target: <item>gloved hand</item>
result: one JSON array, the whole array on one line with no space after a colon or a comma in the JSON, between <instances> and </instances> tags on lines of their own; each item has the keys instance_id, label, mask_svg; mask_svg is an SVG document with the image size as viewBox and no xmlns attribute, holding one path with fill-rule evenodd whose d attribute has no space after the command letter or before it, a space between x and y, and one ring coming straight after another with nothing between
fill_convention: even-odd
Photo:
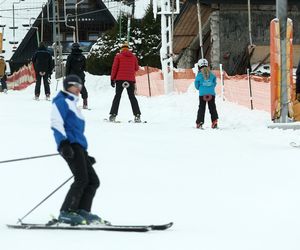
<instances>
[{"instance_id":1,"label":"gloved hand","mask_svg":"<svg viewBox=\"0 0 300 250\"><path fill-rule=\"evenodd\" d=\"M111 85L114 89L116 84L114 80L111 80Z\"/></svg>"},{"instance_id":2,"label":"gloved hand","mask_svg":"<svg viewBox=\"0 0 300 250\"><path fill-rule=\"evenodd\" d=\"M88 155L88 160L91 165L94 165L96 163L96 159L93 157Z\"/></svg>"},{"instance_id":3,"label":"gloved hand","mask_svg":"<svg viewBox=\"0 0 300 250\"><path fill-rule=\"evenodd\" d=\"M297 101L299 101L300 103L300 93L297 93L296 96Z\"/></svg>"},{"instance_id":4,"label":"gloved hand","mask_svg":"<svg viewBox=\"0 0 300 250\"><path fill-rule=\"evenodd\" d=\"M62 156L67 159L73 159L74 157L74 152L71 146L69 141L67 140L63 140L65 141L62 141L59 147L59 151Z\"/></svg>"}]
</instances>

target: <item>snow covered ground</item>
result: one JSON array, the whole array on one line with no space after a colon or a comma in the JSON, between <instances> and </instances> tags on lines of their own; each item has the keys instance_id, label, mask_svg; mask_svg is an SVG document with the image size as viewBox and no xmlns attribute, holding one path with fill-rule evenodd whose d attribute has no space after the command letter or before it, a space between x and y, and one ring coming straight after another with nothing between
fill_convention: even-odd
<instances>
[{"instance_id":1,"label":"snow covered ground","mask_svg":"<svg viewBox=\"0 0 300 250\"><path fill-rule=\"evenodd\" d=\"M86 133L89 143L89 153L97 158L96 170L101 180L101 186L95 198L93 211L116 224L145 224L175 222L171 229L162 232L134 233L71 231L31 231L7 229L5 224L14 223L71 175L66 163L59 156L4 164L0 164L0 192L1 196L0 221L0 248L7 250L99 249L112 250L166 250L200 250L300 250L300 185L299 150L289 147L289 141L300 141L300 131L267 130L271 115L260 111L252 111L234 104L217 100L220 127L219 131L210 129L209 116L206 117L206 130L195 130L194 125L198 102L197 92L191 87L186 94L173 94L152 98L138 97L143 119L147 120L148 124L130 124L126 121L132 118L131 110L127 94L123 93L118 118L125 122L118 124L113 124L102 121L108 115L114 91L110 86L109 77L87 76L87 86L90 95L89 104L92 110L83 112L87 122ZM51 103L43 100L37 102L33 100L34 84L22 92L11 91L6 95L0 93L1 119L1 129L0 160L47 154L56 152L49 119ZM67 184L34 212L26 218L23 222L45 222L50 218L50 214L57 215L69 184ZM53 81L51 88L54 95L57 82Z\"/></svg>"}]
</instances>

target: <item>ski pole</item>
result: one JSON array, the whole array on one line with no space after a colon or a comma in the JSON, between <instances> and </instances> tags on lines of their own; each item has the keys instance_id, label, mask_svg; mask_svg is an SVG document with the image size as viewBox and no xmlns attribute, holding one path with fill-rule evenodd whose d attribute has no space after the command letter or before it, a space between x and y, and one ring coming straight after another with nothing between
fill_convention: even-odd
<instances>
[{"instance_id":1,"label":"ski pole","mask_svg":"<svg viewBox=\"0 0 300 250\"><path fill-rule=\"evenodd\" d=\"M58 187L53 191L46 197L33 208L28 212L20 219L18 219L17 223L22 223L22 220L28 216L30 214L43 203L49 198L62 187L74 177L72 176L71 176Z\"/></svg>"},{"instance_id":2,"label":"ski pole","mask_svg":"<svg viewBox=\"0 0 300 250\"><path fill-rule=\"evenodd\" d=\"M59 155L59 153L54 153L56 154L48 154L36 156L27 157L14 159L8 160L0 161L0 164L5 163L19 161L25 160L29 160L33 159L46 157L55 156Z\"/></svg>"},{"instance_id":3,"label":"ski pole","mask_svg":"<svg viewBox=\"0 0 300 250\"><path fill-rule=\"evenodd\" d=\"M251 79L250 72L249 68L247 68L247 72L248 80L249 88L250 100L251 110L253 110L253 99L252 92Z\"/></svg>"}]
</instances>

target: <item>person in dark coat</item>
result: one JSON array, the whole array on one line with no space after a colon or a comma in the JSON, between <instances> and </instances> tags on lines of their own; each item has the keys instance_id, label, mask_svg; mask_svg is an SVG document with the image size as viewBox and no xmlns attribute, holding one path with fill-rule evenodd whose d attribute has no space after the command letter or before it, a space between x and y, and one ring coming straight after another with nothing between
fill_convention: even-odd
<instances>
[{"instance_id":1,"label":"person in dark coat","mask_svg":"<svg viewBox=\"0 0 300 250\"><path fill-rule=\"evenodd\" d=\"M50 94L49 79L51 75L53 67L52 61L52 57L50 53L47 49L44 43L40 43L38 49L34 55L32 59L36 75L35 97L36 100L39 100L41 84L41 79L43 79L44 87L46 98L48 100L50 100Z\"/></svg>"},{"instance_id":2,"label":"person in dark coat","mask_svg":"<svg viewBox=\"0 0 300 250\"><path fill-rule=\"evenodd\" d=\"M134 116L135 116L134 121L137 122L141 122L140 116L141 114L138 102L135 96L135 83L136 85L135 74L139 67L137 57L130 51L127 43L124 43L121 48L121 52L116 55L113 64L111 74L111 86L116 88L115 95L111 107L109 121L114 122L118 113L119 106L122 93L124 88L126 88L131 105Z\"/></svg>"},{"instance_id":3,"label":"person in dark coat","mask_svg":"<svg viewBox=\"0 0 300 250\"><path fill-rule=\"evenodd\" d=\"M84 71L86 70L86 59L84 55L82 54L82 50L80 49L80 45L77 43L73 43L72 46L72 50L70 55L68 56L66 64L66 76L73 74L77 75L81 80L83 84L81 91L81 95L83 100L83 109L87 109L88 107L88 100L87 102L88 97L88 93L86 88L84 84L85 82L85 75Z\"/></svg>"}]
</instances>

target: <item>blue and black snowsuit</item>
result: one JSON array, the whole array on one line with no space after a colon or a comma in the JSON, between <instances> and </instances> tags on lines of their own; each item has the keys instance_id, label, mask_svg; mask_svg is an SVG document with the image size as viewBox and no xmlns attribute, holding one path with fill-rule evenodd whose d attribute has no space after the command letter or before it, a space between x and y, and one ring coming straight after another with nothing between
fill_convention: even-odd
<instances>
[{"instance_id":1,"label":"blue and black snowsuit","mask_svg":"<svg viewBox=\"0 0 300 250\"><path fill-rule=\"evenodd\" d=\"M51 123L51 127L54 133L54 137L56 142L58 151L61 152L61 149L64 144L69 143L75 155L70 159L70 158L63 157L67 162L74 177L74 181L69 190L61 208L61 211L76 211L80 209L83 209L90 212L93 199L100 182L96 173L92 166L93 162L87 151L88 144L84 133L85 125L85 121L79 109L76 104L79 98L71 93L63 91L60 91L57 96L53 100L52 104Z\"/></svg>"}]
</instances>

